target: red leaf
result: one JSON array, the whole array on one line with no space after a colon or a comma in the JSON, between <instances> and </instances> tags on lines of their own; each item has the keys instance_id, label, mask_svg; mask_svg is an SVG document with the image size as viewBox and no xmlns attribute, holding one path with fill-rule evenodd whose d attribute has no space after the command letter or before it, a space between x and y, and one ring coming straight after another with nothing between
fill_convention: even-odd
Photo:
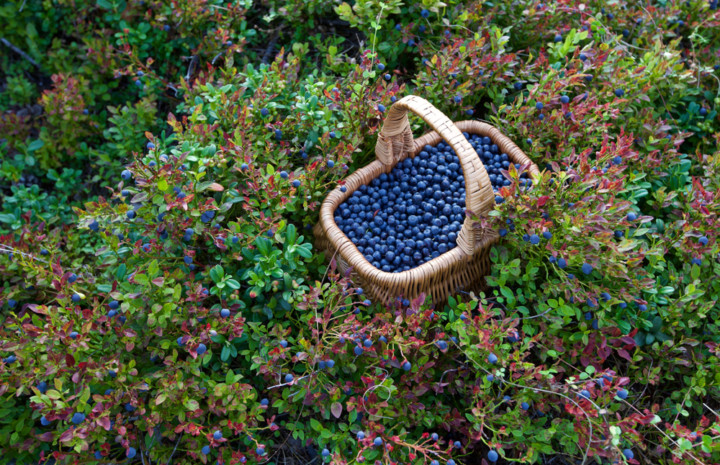
<instances>
[{"instance_id":1,"label":"red leaf","mask_svg":"<svg viewBox=\"0 0 720 465\"><path fill-rule=\"evenodd\" d=\"M618 355L627 360L632 363L632 359L629 354L625 349L619 349L618 351Z\"/></svg>"},{"instance_id":2,"label":"red leaf","mask_svg":"<svg viewBox=\"0 0 720 465\"><path fill-rule=\"evenodd\" d=\"M339 418L342 413L342 405L338 402L334 402L331 406L331 411L333 415L335 418Z\"/></svg>"},{"instance_id":3,"label":"red leaf","mask_svg":"<svg viewBox=\"0 0 720 465\"><path fill-rule=\"evenodd\" d=\"M105 417L98 418L97 421L106 431L110 431L111 427L111 425L110 420L108 416L103 416Z\"/></svg>"},{"instance_id":4,"label":"red leaf","mask_svg":"<svg viewBox=\"0 0 720 465\"><path fill-rule=\"evenodd\" d=\"M546 204L547 200L549 200L549 196L545 195L547 196L541 196L538 200L538 206L542 207L543 206Z\"/></svg>"},{"instance_id":5,"label":"red leaf","mask_svg":"<svg viewBox=\"0 0 720 465\"><path fill-rule=\"evenodd\" d=\"M74 357L70 354L66 354L65 356L65 360L68 367L71 367L75 365L75 361Z\"/></svg>"},{"instance_id":6,"label":"red leaf","mask_svg":"<svg viewBox=\"0 0 720 465\"><path fill-rule=\"evenodd\" d=\"M43 442L50 442L53 440L53 436L52 432L46 432L44 433L36 436L37 438L38 439Z\"/></svg>"}]
</instances>

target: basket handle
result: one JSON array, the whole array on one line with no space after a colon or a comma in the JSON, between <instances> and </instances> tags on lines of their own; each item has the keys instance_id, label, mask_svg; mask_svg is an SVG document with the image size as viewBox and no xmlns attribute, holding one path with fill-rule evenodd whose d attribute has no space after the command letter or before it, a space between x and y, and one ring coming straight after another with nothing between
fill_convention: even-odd
<instances>
[{"instance_id":1,"label":"basket handle","mask_svg":"<svg viewBox=\"0 0 720 465\"><path fill-rule=\"evenodd\" d=\"M459 158L465 180L466 198L466 209L481 217L487 215L492 209L495 203L493 190L487 173L476 152L451 120L426 100L420 97L411 95L400 99L390 107L378 137L375 151L377 159L389 169L395 165L405 154L414 150L413 138L407 113L410 111L419 116L430 126L452 147ZM457 246L469 256L473 254L476 248L482 245L483 231L473 229L473 220L467 216L457 239Z\"/></svg>"}]
</instances>

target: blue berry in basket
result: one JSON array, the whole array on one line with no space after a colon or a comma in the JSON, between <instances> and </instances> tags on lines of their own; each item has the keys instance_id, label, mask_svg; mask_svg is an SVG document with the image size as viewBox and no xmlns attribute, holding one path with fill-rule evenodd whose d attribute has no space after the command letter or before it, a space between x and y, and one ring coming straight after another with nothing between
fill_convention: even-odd
<instances>
[{"instance_id":1,"label":"blue berry in basket","mask_svg":"<svg viewBox=\"0 0 720 465\"><path fill-rule=\"evenodd\" d=\"M365 185L359 186L336 210L334 214L336 224L356 246L358 251L375 267L384 272L396 273L410 270L454 249L465 218L465 180L459 159L452 148L445 141L433 146L426 145L417 154L398 163L389 173L385 173ZM463 133L485 166L494 190L511 183L502 176L501 171L508 168L512 161L490 138ZM522 184L528 185L527 173L521 174Z\"/></svg>"}]
</instances>

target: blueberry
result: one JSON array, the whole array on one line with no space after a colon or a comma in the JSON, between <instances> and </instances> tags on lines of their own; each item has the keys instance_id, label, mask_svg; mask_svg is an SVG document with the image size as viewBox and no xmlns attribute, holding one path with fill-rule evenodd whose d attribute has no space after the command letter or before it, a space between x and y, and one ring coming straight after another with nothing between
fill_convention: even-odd
<instances>
[{"instance_id":1,"label":"blueberry","mask_svg":"<svg viewBox=\"0 0 720 465\"><path fill-rule=\"evenodd\" d=\"M429 10L425 9L422 9L421 11L421 15L423 18L427 18L431 15L430 14Z\"/></svg>"},{"instance_id":2,"label":"blueberry","mask_svg":"<svg viewBox=\"0 0 720 465\"><path fill-rule=\"evenodd\" d=\"M537 110L542 110L544 108L544 104L541 102L537 102L535 107L536 107Z\"/></svg>"},{"instance_id":3,"label":"blueberry","mask_svg":"<svg viewBox=\"0 0 720 465\"><path fill-rule=\"evenodd\" d=\"M529 237L530 244L536 245L540 243L540 239L538 235L536 234L534 234Z\"/></svg>"},{"instance_id":4,"label":"blueberry","mask_svg":"<svg viewBox=\"0 0 720 465\"><path fill-rule=\"evenodd\" d=\"M487 457L490 462L495 462L497 461L499 457L498 453L494 450L492 450L488 452Z\"/></svg>"},{"instance_id":5,"label":"blueberry","mask_svg":"<svg viewBox=\"0 0 720 465\"><path fill-rule=\"evenodd\" d=\"M360 431L356 433L356 437L358 440L362 440L366 437L365 436L364 432Z\"/></svg>"},{"instance_id":6,"label":"blueberry","mask_svg":"<svg viewBox=\"0 0 720 465\"><path fill-rule=\"evenodd\" d=\"M38 391L39 391L44 394L46 393L48 386L46 382L44 381L42 381L38 383L37 387Z\"/></svg>"},{"instance_id":7,"label":"blueberry","mask_svg":"<svg viewBox=\"0 0 720 465\"><path fill-rule=\"evenodd\" d=\"M402 367L404 371L410 371L412 367L412 366L409 361L408 363L407 361L403 363Z\"/></svg>"},{"instance_id":8,"label":"blueberry","mask_svg":"<svg viewBox=\"0 0 720 465\"><path fill-rule=\"evenodd\" d=\"M265 454L265 450L264 446L258 446L256 449L256 454L260 456L262 456Z\"/></svg>"},{"instance_id":9,"label":"blueberry","mask_svg":"<svg viewBox=\"0 0 720 465\"><path fill-rule=\"evenodd\" d=\"M562 96L561 96L560 100L562 104L566 104L569 103L570 100L568 96L564 95Z\"/></svg>"},{"instance_id":10,"label":"blueberry","mask_svg":"<svg viewBox=\"0 0 720 465\"><path fill-rule=\"evenodd\" d=\"M222 308L220 312L221 317L226 318L230 316L230 310L226 308Z\"/></svg>"},{"instance_id":11,"label":"blueberry","mask_svg":"<svg viewBox=\"0 0 720 465\"><path fill-rule=\"evenodd\" d=\"M488 361L489 363L494 364L498 361L498 357L495 354L491 353L488 357Z\"/></svg>"},{"instance_id":12,"label":"blueberry","mask_svg":"<svg viewBox=\"0 0 720 465\"><path fill-rule=\"evenodd\" d=\"M133 447L129 447L126 453L127 458L133 459L136 455L136 449Z\"/></svg>"},{"instance_id":13,"label":"blueberry","mask_svg":"<svg viewBox=\"0 0 720 465\"><path fill-rule=\"evenodd\" d=\"M631 449L625 449L623 450L623 454L627 459L631 459L630 460L634 458L634 454Z\"/></svg>"},{"instance_id":14,"label":"blueberry","mask_svg":"<svg viewBox=\"0 0 720 465\"><path fill-rule=\"evenodd\" d=\"M388 81L391 79L391 75L389 74L385 74L384 77L385 80Z\"/></svg>"},{"instance_id":15,"label":"blueberry","mask_svg":"<svg viewBox=\"0 0 720 465\"><path fill-rule=\"evenodd\" d=\"M321 453L322 456L324 457L328 457L330 455L330 451L326 448L324 448Z\"/></svg>"},{"instance_id":16,"label":"blueberry","mask_svg":"<svg viewBox=\"0 0 720 465\"><path fill-rule=\"evenodd\" d=\"M565 259L563 258L559 258L558 260L557 258L557 263L559 267L559 268L564 269L567 267L567 263Z\"/></svg>"},{"instance_id":17,"label":"blueberry","mask_svg":"<svg viewBox=\"0 0 720 465\"><path fill-rule=\"evenodd\" d=\"M556 34L554 38L554 42L561 42L563 39L561 34Z\"/></svg>"},{"instance_id":18,"label":"blueberry","mask_svg":"<svg viewBox=\"0 0 720 465\"><path fill-rule=\"evenodd\" d=\"M200 343L197 348L196 351L197 355L201 355L205 353L207 351L207 347L202 343Z\"/></svg>"},{"instance_id":19,"label":"blueberry","mask_svg":"<svg viewBox=\"0 0 720 465\"><path fill-rule=\"evenodd\" d=\"M121 176L123 180L128 180L132 178L132 173L128 170L127 169L122 171Z\"/></svg>"},{"instance_id":20,"label":"blueberry","mask_svg":"<svg viewBox=\"0 0 720 465\"><path fill-rule=\"evenodd\" d=\"M76 303L80 302L81 298L80 294L74 293L71 298L71 300L75 303Z\"/></svg>"},{"instance_id":21,"label":"blueberry","mask_svg":"<svg viewBox=\"0 0 720 465\"><path fill-rule=\"evenodd\" d=\"M619 389L617 392L617 397L623 400L627 399L628 395L628 391L624 389Z\"/></svg>"},{"instance_id":22,"label":"blueberry","mask_svg":"<svg viewBox=\"0 0 720 465\"><path fill-rule=\"evenodd\" d=\"M593 269L593 268L590 264L586 263L584 263L581 268L582 272L586 275L590 275L592 273Z\"/></svg>"},{"instance_id":23,"label":"blueberry","mask_svg":"<svg viewBox=\"0 0 720 465\"><path fill-rule=\"evenodd\" d=\"M85 414L84 414L80 412L75 412L71 419L71 420L73 424L77 425L81 423L86 419Z\"/></svg>"},{"instance_id":24,"label":"blueberry","mask_svg":"<svg viewBox=\"0 0 720 465\"><path fill-rule=\"evenodd\" d=\"M581 395L579 396L586 399L590 399L590 392L587 390L582 390L579 395Z\"/></svg>"},{"instance_id":25,"label":"blueberry","mask_svg":"<svg viewBox=\"0 0 720 465\"><path fill-rule=\"evenodd\" d=\"M708 244L708 238L705 236L701 236L698 241L699 241L700 244L704 246Z\"/></svg>"},{"instance_id":26,"label":"blueberry","mask_svg":"<svg viewBox=\"0 0 720 465\"><path fill-rule=\"evenodd\" d=\"M262 108L260 112L262 117L267 117L269 114L269 110L266 108Z\"/></svg>"},{"instance_id":27,"label":"blueberry","mask_svg":"<svg viewBox=\"0 0 720 465\"><path fill-rule=\"evenodd\" d=\"M528 403L526 402L522 402L521 404L521 408L524 410L528 410L530 407Z\"/></svg>"},{"instance_id":28,"label":"blueberry","mask_svg":"<svg viewBox=\"0 0 720 465\"><path fill-rule=\"evenodd\" d=\"M129 210L126 214L127 218L130 219L134 219L136 216L136 212L133 210Z\"/></svg>"},{"instance_id":29,"label":"blueberry","mask_svg":"<svg viewBox=\"0 0 720 465\"><path fill-rule=\"evenodd\" d=\"M274 132L275 136L275 139L279 141L282 139L282 135L283 135L282 131L280 129L276 129Z\"/></svg>"},{"instance_id":30,"label":"blueberry","mask_svg":"<svg viewBox=\"0 0 720 465\"><path fill-rule=\"evenodd\" d=\"M215 440L219 440L222 439L223 435L221 431L220 430L216 430L213 435L213 437Z\"/></svg>"},{"instance_id":31,"label":"blueberry","mask_svg":"<svg viewBox=\"0 0 720 465\"><path fill-rule=\"evenodd\" d=\"M378 437L376 437L373 442L374 446L379 447L383 445L383 441L382 438Z\"/></svg>"},{"instance_id":32,"label":"blueberry","mask_svg":"<svg viewBox=\"0 0 720 465\"><path fill-rule=\"evenodd\" d=\"M625 93L623 89L616 89L615 92L614 92L617 97L622 97L624 94Z\"/></svg>"},{"instance_id":33,"label":"blueberry","mask_svg":"<svg viewBox=\"0 0 720 465\"><path fill-rule=\"evenodd\" d=\"M260 402L260 405L264 406L268 406L269 404L269 400L267 398L263 398Z\"/></svg>"},{"instance_id":34,"label":"blueberry","mask_svg":"<svg viewBox=\"0 0 720 465\"><path fill-rule=\"evenodd\" d=\"M439 435L436 433L432 433L431 438L434 442L437 442L439 438Z\"/></svg>"},{"instance_id":35,"label":"blueberry","mask_svg":"<svg viewBox=\"0 0 720 465\"><path fill-rule=\"evenodd\" d=\"M209 445L204 445L201 450L202 454L206 455L210 454L211 449Z\"/></svg>"}]
</instances>

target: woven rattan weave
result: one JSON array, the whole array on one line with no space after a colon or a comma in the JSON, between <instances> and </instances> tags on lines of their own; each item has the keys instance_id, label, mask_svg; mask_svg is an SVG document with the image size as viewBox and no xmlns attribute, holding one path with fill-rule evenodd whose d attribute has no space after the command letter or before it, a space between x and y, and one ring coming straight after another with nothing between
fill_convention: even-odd
<instances>
[{"instance_id":1,"label":"woven rattan weave","mask_svg":"<svg viewBox=\"0 0 720 465\"><path fill-rule=\"evenodd\" d=\"M483 287L484 279L490 268L489 251L499 237L496 231L480 227L475 220L467 216L457 238L457 247L412 269L397 273L383 272L368 262L352 241L340 229L334 221L334 211L362 185L367 184L383 173L389 173L398 162L418 154L425 145L433 146L443 140L451 146L459 158L465 179L466 209L483 218L495 206L495 196L487 173L475 150L463 136L463 132L489 137L514 164L529 165L528 170L531 176L538 174L538 168L511 140L491 125L476 121L463 121L454 123L427 101L417 96L406 96L390 107L376 145L376 160L355 172L345 180L346 192L338 188L331 191L321 206L320 221L314 230L317 247L336 259L340 272L350 270L356 285L361 286L372 299L390 304L399 297L412 299L423 293L432 297L433 302L439 302L458 290L477 290ZM414 140L408 117L408 110L420 117L434 130Z\"/></svg>"}]
</instances>

